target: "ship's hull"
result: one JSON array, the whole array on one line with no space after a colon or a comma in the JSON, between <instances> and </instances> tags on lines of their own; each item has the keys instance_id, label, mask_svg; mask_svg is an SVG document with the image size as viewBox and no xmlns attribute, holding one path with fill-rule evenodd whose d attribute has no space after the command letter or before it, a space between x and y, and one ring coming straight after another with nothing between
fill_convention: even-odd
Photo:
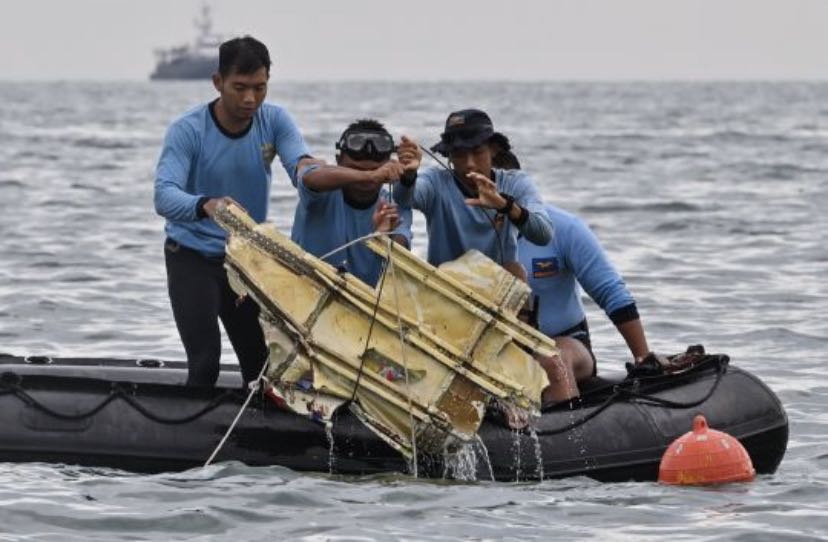
<instances>
[{"instance_id":1,"label":"ship's hull","mask_svg":"<svg viewBox=\"0 0 828 542\"><path fill-rule=\"evenodd\" d=\"M202 390L185 387L186 369L182 363L167 363L160 367L153 361L94 359L46 359L0 356L0 461L40 461L114 467L141 472L175 471L202 465L216 447L246 398L238 373L224 368L216 389ZM643 380L636 388L596 379L578 409L556 408L545 411L536 427L536 435L514 432L492 419L485 420L478 433L489 454L490 469L478 446L476 472L477 479L515 480L587 475L600 480L655 480L661 455L672 440L690 429L693 415L704 413L711 427L733 434L745 445L759 474L775 472L787 446L788 424L784 410L775 395L757 377L737 368L711 362L684 375ZM266 397L257 397L245 412L215 460L236 460L251 465L282 465L296 470L362 474L410 470L402 456L345 409L335 416L331 438L320 423L279 408ZM420 457L419 474L429 476L444 476L444 457ZM708 397L693 408L680 407Z\"/></svg>"},{"instance_id":2,"label":"ship's hull","mask_svg":"<svg viewBox=\"0 0 828 542\"><path fill-rule=\"evenodd\" d=\"M210 58L206 57L191 57L181 57L158 63L154 72L149 76L153 80L209 80L218 68L218 58L214 57Z\"/></svg>"}]
</instances>

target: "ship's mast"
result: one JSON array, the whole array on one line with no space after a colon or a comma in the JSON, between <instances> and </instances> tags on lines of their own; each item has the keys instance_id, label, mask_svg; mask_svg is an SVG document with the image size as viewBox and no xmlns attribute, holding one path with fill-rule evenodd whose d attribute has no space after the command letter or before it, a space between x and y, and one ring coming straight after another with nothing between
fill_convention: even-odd
<instances>
[{"instance_id":1,"label":"ship's mast","mask_svg":"<svg viewBox=\"0 0 828 542\"><path fill-rule=\"evenodd\" d=\"M194 24L198 31L197 36L197 44L199 45L208 44L211 33L212 23L210 13L210 7L206 2L202 4L200 17L194 20Z\"/></svg>"}]
</instances>

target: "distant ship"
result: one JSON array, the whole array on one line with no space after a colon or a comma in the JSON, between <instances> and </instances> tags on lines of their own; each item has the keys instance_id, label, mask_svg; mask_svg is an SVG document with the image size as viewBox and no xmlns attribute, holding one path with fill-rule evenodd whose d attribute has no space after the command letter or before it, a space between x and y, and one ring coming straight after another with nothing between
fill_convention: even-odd
<instances>
[{"instance_id":1,"label":"distant ship","mask_svg":"<svg viewBox=\"0 0 828 542\"><path fill-rule=\"evenodd\" d=\"M149 77L153 80L199 80L208 79L218 70L218 47L224 41L223 37L212 32L212 24L209 5L203 4L200 17L194 21L197 31L196 39L193 43L155 51L158 59L154 72Z\"/></svg>"}]
</instances>

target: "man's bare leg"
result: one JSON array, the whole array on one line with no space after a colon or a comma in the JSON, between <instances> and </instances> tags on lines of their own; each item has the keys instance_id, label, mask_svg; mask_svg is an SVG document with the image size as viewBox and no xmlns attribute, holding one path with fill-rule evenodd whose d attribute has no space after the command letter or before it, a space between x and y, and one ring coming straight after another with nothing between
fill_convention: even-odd
<instances>
[{"instance_id":1,"label":"man's bare leg","mask_svg":"<svg viewBox=\"0 0 828 542\"><path fill-rule=\"evenodd\" d=\"M592 375L594 367L594 360L585 346L579 341L570 337L554 337L559 350L559 355L549 357L535 356L538 361L547 373L550 385L544 389L542 396L543 403L558 402L569 400L579 396L579 391L576 382L584 380Z\"/></svg>"},{"instance_id":2,"label":"man's bare leg","mask_svg":"<svg viewBox=\"0 0 828 542\"><path fill-rule=\"evenodd\" d=\"M590 377L594 370L594 361L591 354L581 342L570 337L560 336L554 338L559 350L559 356L544 356L536 355L535 358L546 372L550 385L543 390L542 397L542 403L559 402L579 397L577 382ZM520 262L513 261L502 264L505 269L524 282L528 282L526 271ZM520 319L526 323L527 319L521 314ZM528 306L522 312L530 310Z\"/></svg>"}]
</instances>

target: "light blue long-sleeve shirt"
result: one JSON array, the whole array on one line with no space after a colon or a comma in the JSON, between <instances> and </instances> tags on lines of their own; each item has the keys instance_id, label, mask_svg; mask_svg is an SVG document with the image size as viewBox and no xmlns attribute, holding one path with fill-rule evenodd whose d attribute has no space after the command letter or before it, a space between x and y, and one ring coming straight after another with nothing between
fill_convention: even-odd
<instances>
[{"instance_id":1,"label":"light blue long-sleeve shirt","mask_svg":"<svg viewBox=\"0 0 828 542\"><path fill-rule=\"evenodd\" d=\"M531 178L523 171L494 169L494 180L498 191L512 196L517 204L529 212L529 218L520 228L503 216L498 217L495 211L468 205L465 200L469 196L463 192L451 173L443 168L432 167L419 172L415 184L409 188L400 183L394 183L394 199L403 207L409 206L419 210L425 215L429 240L427 258L433 266L457 258L474 248L500 264L517 260L517 237L519 232L533 243L546 244L551 239L553 228L544 211L543 203Z\"/></svg>"},{"instance_id":2,"label":"light blue long-sleeve shirt","mask_svg":"<svg viewBox=\"0 0 828 542\"><path fill-rule=\"evenodd\" d=\"M278 105L264 103L257 111L248 130L240 134L229 134L220 127L211 110L211 104L203 104L189 111L171 124L167 131L156 171L154 198L156 212L167 219L165 229L167 236L182 245L212 257L219 257L224 254L225 232L211 219L197 217L197 204L202 197L231 197L244 207L258 223L266 220L272 175L271 163L277 154L292 183L296 184L296 170L299 160L310 154L301 134L288 112Z\"/></svg>"},{"instance_id":3,"label":"light blue long-sleeve shirt","mask_svg":"<svg viewBox=\"0 0 828 542\"><path fill-rule=\"evenodd\" d=\"M620 275L612 265L595 235L581 219L574 215L551 205L546 205L546 213L555 228L555 236L547 245L539 246L520 238L518 246L520 261L526 270L532 291L539 299L538 321L540 330L548 336L556 336L578 324L586 317L579 294L578 283L616 324L638 316L634 300Z\"/></svg>"},{"instance_id":4,"label":"light blue long-sleeve shirt","mask_svg":"<svg viewBox=\"0 0 828 542\"><path fill-rule=\"evenodd\" d=\"M299 198L291 233L292 240L314 255L320 257L348 243L373 232L374 228L372 217L376 205L387 199L387 191L383 188L380 192L376 203L366 208L357 208L346 202L342 189L327 191L315 191L307 187L304 182L304 175L315 169L313 166L300 171L297 184ZM337 267L342 267L371 286L375 286L380 276L383 265L383 259L361 243L357 243L326 258L327 262ZM399 208L400 223L393 233L404 237L410 246L412 235L411 231L412 213L410 208Z\"/></svg>"}]
</instances>

